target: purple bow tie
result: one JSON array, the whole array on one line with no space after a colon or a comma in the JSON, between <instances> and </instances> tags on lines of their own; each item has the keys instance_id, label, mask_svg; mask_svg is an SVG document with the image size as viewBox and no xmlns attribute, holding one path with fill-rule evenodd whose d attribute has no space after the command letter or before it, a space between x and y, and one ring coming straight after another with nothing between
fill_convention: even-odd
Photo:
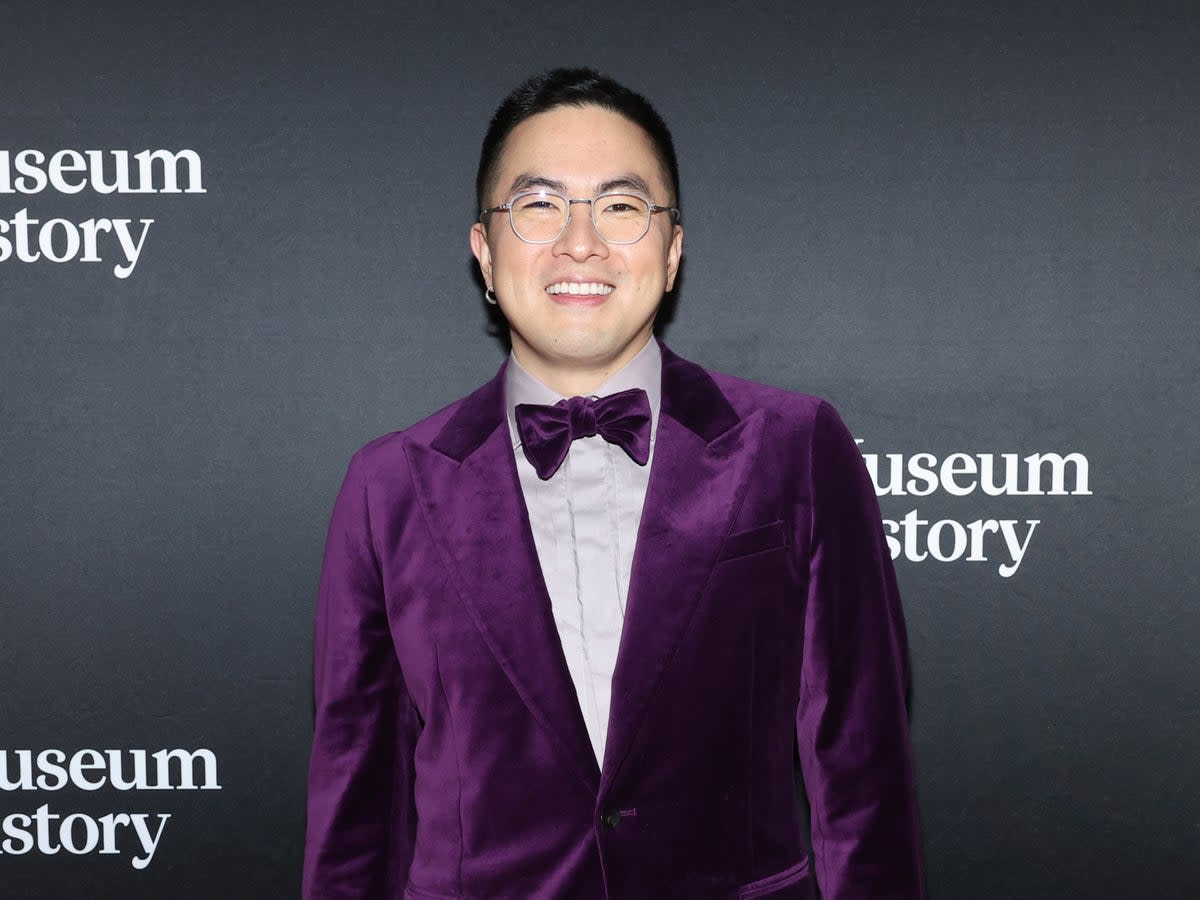
<instances>
[{"instance_id":1,"label":"purple bow tie","mask_svg":"<svg viewBox=\"0 0 1200 900\"><path fill-rule=\"evenodd\" d=\"M649 459L651 417L648 397L644 389L634 388L597 399L576 396L553 405L517 404L515 410L517 429L522 441L524 454L542 480L547 480L556 472L565 458L573 440L598 434L608 442L618 445L639 465L645 465Z\"/></svg>"}]
</instances>

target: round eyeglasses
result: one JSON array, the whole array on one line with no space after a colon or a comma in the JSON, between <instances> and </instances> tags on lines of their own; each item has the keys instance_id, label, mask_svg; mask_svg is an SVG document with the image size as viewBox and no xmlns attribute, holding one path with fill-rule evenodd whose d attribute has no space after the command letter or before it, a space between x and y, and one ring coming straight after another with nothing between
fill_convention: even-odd
<instances>
[{"instance_id":1,"label":"round eyeglasses","mask_svg":"<svg viewBox=\"0 0 1200 900\"><path fill-rule=\"evenodd\" d=\"M508 211L511 228L518 238L528 243L541 244L554 242L562 235L570 221L572 204L588 203L592 223L602 239L611 244L631 244L640 240L648 231L652 215L661 212L671 213L676 220L680 211L676 208L657 205L640 195L624 193L605 193L592 198L569 198L555 192L540 190L518 194L505 204L481 210L480 220L490 213Z\"/></svg>"}]
</instances>

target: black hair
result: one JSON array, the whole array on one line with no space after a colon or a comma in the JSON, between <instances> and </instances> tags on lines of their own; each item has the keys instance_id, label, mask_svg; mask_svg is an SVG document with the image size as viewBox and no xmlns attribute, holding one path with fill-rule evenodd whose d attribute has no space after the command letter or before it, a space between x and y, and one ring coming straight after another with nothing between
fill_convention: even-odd
<instances>
[{"instance_id":1,"label":"black hair","mask_svg":"<svg viewBox=\"0 0 1200 900\"><path fill-rule=\"evenodd\" d=\"M592 68L555 68L530 77L510 93L495 111L482 144L476 182L477 208L483 208L485 195L490 187L506 139L516 126L532 116L562 106L582 107L595 106L620 114L642 128L650 138L673 196L672 205L679 207L679 185L678 166L671 134L661 116L645 98Z\"/></svg>"}]
</instances>

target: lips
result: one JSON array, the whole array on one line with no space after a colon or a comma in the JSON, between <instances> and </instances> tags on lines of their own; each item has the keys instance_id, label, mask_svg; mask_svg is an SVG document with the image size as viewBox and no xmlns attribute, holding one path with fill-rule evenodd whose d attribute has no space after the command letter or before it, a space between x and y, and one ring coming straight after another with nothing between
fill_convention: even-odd
<instances>
[{"instance_id":1,"label":"lips","mask_svg":"<svg viewBox=\"0 0 1200 900\"><path fill-rule=\"evenodd\" d=\"M615 289L613 285L602 282L584 282L562 281L548 285L545 290L552 295L589 296L603 296L609 294Z\"/></svg>"}]
</instances>

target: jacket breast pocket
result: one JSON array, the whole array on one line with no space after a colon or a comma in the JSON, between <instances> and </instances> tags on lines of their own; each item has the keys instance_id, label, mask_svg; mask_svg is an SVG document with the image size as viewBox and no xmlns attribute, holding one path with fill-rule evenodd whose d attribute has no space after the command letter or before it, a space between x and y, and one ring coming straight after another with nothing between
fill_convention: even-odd
<instances>
[{"instance_id":1,"label":"jacket breast pocket","mask_svg":"<svg viewBox=\"0 0 1200 900\"><path fill-rule=\"evenodd\" d=\"M455 900L445 895L433 893L409 884L406 887L403 896L405 900Z\"/></svg>"},{"instance_id":2,"label":"jacket breast pocket","mask_svg":"<svg viewBox=\"0 0 1200 900\"><path fill-rule=\"evenodd\" d=\"M736 900L757 900L757 898L770 898L770 900L813 900L813 887L810 875L810 860L807 858L781 871L737 888L735 896Z\"/></svg>"},{"instance_id":3,"label":"jacket breast pocket","mask_svg":"<svg viewBox=\"0 0 1200 900\"><path fill-rule=\"evenodd\" d=\"M783 548L788 545L785 523L781 519L767 524L727 536L717 561L719 563L768 551Z\"/></svg>"}]
</instances>

